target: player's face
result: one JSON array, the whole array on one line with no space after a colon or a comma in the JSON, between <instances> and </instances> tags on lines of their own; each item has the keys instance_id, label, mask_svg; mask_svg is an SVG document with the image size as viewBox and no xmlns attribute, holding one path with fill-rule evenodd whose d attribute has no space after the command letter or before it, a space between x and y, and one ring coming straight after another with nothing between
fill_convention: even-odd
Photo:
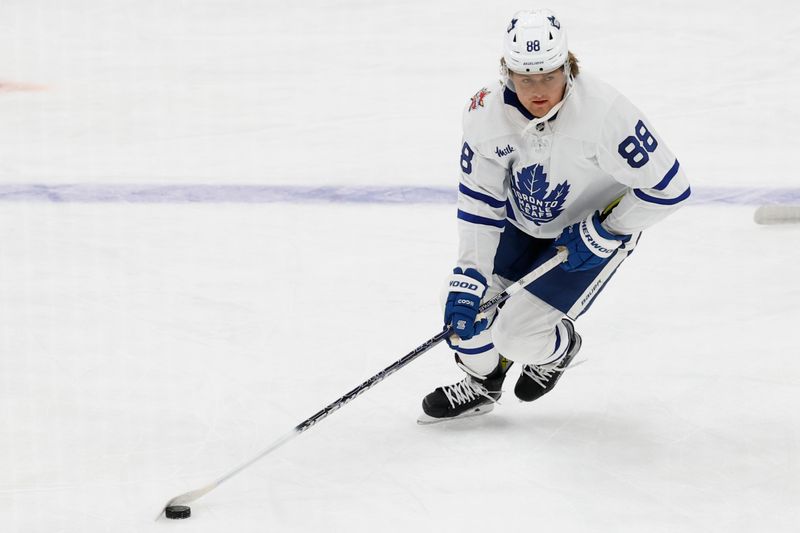
<instances>
[{"instance_id":1,"label":"player's face","mask_svg":"<svg viewBox=\"0 0 800 533\"><path fill-rule=\"evenodd\" d=\"M510 74L519 100L526 109L537 118L542 117L548 113L563 97L566 85L566 77L562 68L548 73L524 75L512 72Z\"/></svg>"}]
</instances>

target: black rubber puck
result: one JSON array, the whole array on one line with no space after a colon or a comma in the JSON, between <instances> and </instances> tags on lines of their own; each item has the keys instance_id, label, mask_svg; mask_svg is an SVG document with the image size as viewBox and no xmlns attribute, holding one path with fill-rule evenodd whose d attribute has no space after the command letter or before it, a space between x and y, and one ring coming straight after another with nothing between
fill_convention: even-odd
<instances>
[{"instance_id":1,"label":"black rubber puck","mask_svg":"<svg viewBox=\"0 0 800 533\"><path fill-rule=\"evenodd\" d=\"M176 505L166 507L165 512L167 518L172 519L183 519L191 517L191 511L190 506Z\"/></svg>"}]
</instances>

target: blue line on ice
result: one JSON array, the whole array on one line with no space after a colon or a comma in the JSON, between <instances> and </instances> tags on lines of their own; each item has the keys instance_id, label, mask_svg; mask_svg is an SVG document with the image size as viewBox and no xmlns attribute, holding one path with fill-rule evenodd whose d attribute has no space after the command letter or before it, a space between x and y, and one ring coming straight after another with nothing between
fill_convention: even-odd
<instances>
[{"instance_id":1,"label":"blue line on ice","mask_svg":"<svg viewBox=\"0 0 800 533\"><path fill-rule=\"evenodd\" d=\"M380 186L352 186L344 185L330 186L174 184L170 185L136 185L80 184L58 185L36 184L12 184L0 185L0 201L13 202L97 203L315 203L410 204L454 204L456 199L456 187ZM700 187L695 187L689 203L705 205L714 204L747 205L800 203L800 188Z\"/></svg>"}]
</instances>

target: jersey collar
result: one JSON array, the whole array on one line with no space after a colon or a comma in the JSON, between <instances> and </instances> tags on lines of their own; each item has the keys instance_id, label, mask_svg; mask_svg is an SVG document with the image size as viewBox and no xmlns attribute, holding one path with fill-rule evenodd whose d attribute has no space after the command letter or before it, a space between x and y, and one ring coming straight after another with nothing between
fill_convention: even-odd
<instances>
[{"instance_id":1,"label":"jersey collar","mask_svg":"<svg viewBox=\"0 0 800 533\"><path fill-rule=\"evenodd\" d=\"M515 108L528 120L534 120L536 119L520 102L516 93L506 86L504 89L503 99L504 97L504 103L511 106Z\"/></svg>"}]
</instances>

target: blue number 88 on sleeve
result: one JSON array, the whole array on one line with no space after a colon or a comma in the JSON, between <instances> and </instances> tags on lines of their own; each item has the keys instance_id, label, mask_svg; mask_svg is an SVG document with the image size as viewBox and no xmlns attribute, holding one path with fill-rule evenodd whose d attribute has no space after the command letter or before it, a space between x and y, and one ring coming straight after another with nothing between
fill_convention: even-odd
<instances>
[{"instance_id":1,"label":"blue number 88 on sleeve","mask_svg":"<svg viewBox=\"0 0 800 533\"><path fill-rule=\"evenodd\" d=\"M658 148L658 143L654 136L648 130L642 120L639 120L635 127L635 136L627 136L618 146L618 152L621 157L627 161L628 165L634 168L640 168L649 162L649 153L653 153Z\"/></svg>"}]
</instances>

